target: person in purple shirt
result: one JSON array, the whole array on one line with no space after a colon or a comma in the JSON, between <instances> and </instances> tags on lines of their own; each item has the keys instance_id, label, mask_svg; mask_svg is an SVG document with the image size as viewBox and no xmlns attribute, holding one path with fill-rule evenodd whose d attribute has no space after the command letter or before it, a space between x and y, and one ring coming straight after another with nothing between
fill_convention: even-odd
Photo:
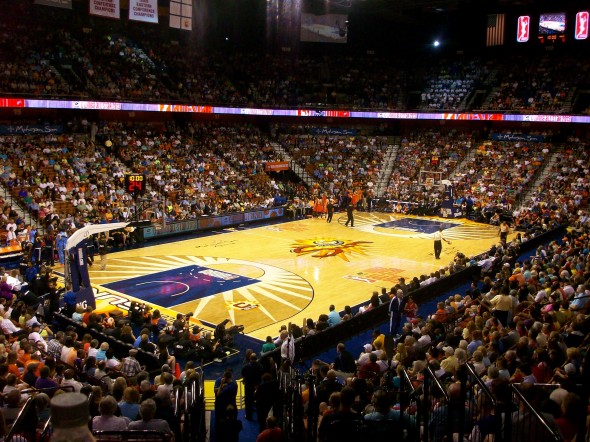
<instances>
[{"instance_id":1,"label":"person in purple shirt","mask_svg":"<svg viewBox=\"0 0 590 442\"><path fill-rule=\"evenodd\" d=\"M40 376L35 383L34 387L39 390L46 390L45 392L51 397L55 391L59 388L59 385L49 377L50 373L50 367L45 366L40 369Z\"/></svg>"},{"instance_id":2,"label":"person in purple shirt","mask_svg":"<svg viewBox=\"0 0 590 442\"><path fill-rule=\"evenodd\" d=\"M8 284L6 275L3 275L0 281L0 297L4 297L7 301L11 301L13 299L14 295L12 292L12 287Z\"/></svg>"}]
</instances>

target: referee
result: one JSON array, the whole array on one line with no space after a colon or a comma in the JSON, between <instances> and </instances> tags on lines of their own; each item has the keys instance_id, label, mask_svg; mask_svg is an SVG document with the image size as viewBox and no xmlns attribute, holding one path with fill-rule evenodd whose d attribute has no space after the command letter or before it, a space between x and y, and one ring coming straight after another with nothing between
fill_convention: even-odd
<instances>
[{"instance_id":1,"label":"referee","mask_svg":"<svg viewBox=\"0 0 590 442\"><path fill-rule=\"evenodd\" d=\"M440 226L438 232L435 232L433 236L434 236L434 251L435 257L436 259L440 259L440 255L442 250L442 241L444 241L450 244L450 241L444 238L442 233L443 229Z\"/></svg>"}]
</instances>

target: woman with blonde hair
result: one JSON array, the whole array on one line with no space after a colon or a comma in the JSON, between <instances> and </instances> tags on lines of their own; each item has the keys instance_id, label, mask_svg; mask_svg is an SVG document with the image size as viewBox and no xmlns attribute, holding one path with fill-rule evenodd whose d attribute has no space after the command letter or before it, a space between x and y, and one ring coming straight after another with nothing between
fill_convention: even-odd
<instances>
[{"instance_id":1,"label":"woman with blonde hair","mask_svg":"<svg viewBox=\"0 0 590 442\"><path fill-rule=\"evenodd\" d=\"M121 330L121 335L119 339L120 340L125 343L133 345L135 343L136 337L134 336L132 328L128 325L124 325Z\"/></svg>"},{"instance_id":2,"label":"woman with blonde hair","mask_svg":"<svg viewBox=\"0 0 590 442\"><path fill-rule=\"evenodd\" d=\"M399 363L403 363L403 362L407 357L407 351L406 347L402 342L398 343L396 349L396 353L394 356L393 360Z\"/></svg>"},{"instance_id":3,"label":"woman with blonde hair","mask_svg":"<svg viewBox=\"0 0 590 442\"><path fill-rule=\"evenodd\" d=\"M111 389L111 393L115 398L118 402L122 400L124 393L125 389L129 386L128 385L126 378L120 376L118 377L117 377L113 384Z\"/></svg>"}]
</instances>

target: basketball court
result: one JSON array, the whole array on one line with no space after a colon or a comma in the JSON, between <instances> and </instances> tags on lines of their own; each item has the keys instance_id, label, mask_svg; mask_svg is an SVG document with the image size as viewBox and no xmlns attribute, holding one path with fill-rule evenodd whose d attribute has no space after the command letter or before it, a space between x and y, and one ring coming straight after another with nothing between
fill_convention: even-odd
<instances>
[{"instance_id":1,"label":"basketball court","mask_svg":"<svg viewBox=\"0 0 590 442\"><path fill-rule=\"evenodd\" d=\"M465 220L409 216L400 214L355 212L355 228L345 227L346 215L338 212L330 224L320 217L275 224L222 229L206 233L195 233L194 238L126 250L108 255L107 271L100 271L98 265L90 266L90 277L97 290L97 310L124 308L133 300L158 308L169 321L178 313L193 314L191 322L212 327L226 319L245 327L246 335L263 340L267 335L276 336L280 325L292 322L302 325L306 318L316 319L333 303L340 312L347 305L353 306L368 302L373 291L394 286L402 276L407 281L422 274L428 274L449 263L458 251L468 256L482 253L498 242L498 228ZM434 258L432 233L443 227L443 234L452 244L444 243L440 261Z\"/></svg>"}]
</instances>

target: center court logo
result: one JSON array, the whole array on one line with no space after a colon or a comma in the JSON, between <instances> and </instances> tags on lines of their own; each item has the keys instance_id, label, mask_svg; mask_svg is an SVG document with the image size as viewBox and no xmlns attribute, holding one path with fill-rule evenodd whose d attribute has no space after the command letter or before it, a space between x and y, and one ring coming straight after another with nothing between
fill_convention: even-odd
<instances>
[{"instance_id":1,"label":"center court logo","mask_svg":"<svg viewBox=\"0 0 590 442\"><path fill-rule=\"evenodd\" d=\"M316 258L321 258L338 257L349 262L349 257L356 254L366 256L367 244L372 244L372 242L366 241L350 241L330 238L298 240L291 247L291 252L300 255L310 255Z\"/></svg>"},{"instance_id":2,"label":"center court logo","mask_svg":"<svg viewBox=\"0 0 590 442\"><path fill-rule=\"evenodd\" d=\"M254 301L238 301L236 302L228 302L227 301L226 306L228 309L239 310L245 311L255 309L259 307L259 303Z\"/></svg>"}]
</instances>

